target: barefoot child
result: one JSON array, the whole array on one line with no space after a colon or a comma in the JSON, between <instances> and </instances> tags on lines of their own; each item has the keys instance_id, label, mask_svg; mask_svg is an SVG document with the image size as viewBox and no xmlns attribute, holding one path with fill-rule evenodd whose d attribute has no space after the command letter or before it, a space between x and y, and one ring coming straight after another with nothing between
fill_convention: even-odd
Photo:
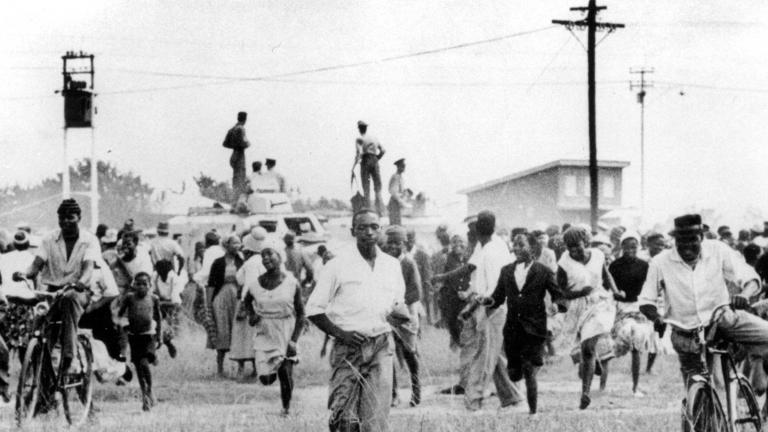
<instances>
[{"instance_id":1,"label":"barefoot child","mask_svg":"<svg viewBox=\"0 0 768 432\"><path fill-rule=\"evenodd\" d=\"M150 285L150 275L144 272L140 272L135 276L133 284L133 291L127 294L119 312L119 316L126 318L128 325L123 331L127 332L131 354L131 360L136 370L142 394L142 407L143 411L149 411L155 402L152 393L152 381L150 367L150 363L156 364L156 350L161 332L161 319L158 299L149 293Z\"/></svg>"}]
</instances>

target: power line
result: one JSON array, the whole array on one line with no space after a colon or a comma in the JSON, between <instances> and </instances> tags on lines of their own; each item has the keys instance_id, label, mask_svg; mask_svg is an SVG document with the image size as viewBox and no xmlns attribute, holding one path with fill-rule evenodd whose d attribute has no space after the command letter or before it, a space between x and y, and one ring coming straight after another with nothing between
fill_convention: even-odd
<instances>
[{"instance_id":1,"label":"power line","mask_svg":"<svg viewBox=\"0 0 768 432\"><path fill-rule=\"evenodd\" d=\"M100 93L104 95L134 93L185 88L202 87L212 85L218 85L241 81L267 81L272 79L285 78L297 76L339 70L384 63L435 54L458 49L498 42L509 39L541 32L554 28L554 25L541 28L508 34L492 38L432 49L419 51L400 55L385 57L380 59L340 64L329 66L282 73L262 76L229 76L173 73L157 72L153 75L172 77L180 77L224 80L216 83L200 83L192 85L184 85L130 90L120 90Z\"/></svg>"}]
</instances>

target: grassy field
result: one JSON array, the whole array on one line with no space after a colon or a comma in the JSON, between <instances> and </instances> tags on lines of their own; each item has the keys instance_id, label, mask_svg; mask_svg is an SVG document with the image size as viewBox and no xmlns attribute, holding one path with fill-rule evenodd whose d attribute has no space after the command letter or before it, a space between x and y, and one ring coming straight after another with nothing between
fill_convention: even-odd
<instances>
[{"instance_id":1,"label":"grassy field","mask_svg":"<svg viewBox=\"0 0 768 432\"><path fill-rule=\"evenodd\" d=\"M425 331L421 344L424 389L423 404L416 408L407 408L406 404L391 410L391 431L463 431L486 430L522 431L653 431L679 430L681 387L677 361L674 356L664 356L658 360L654 375L642 375L640 385L646 394L646 398L633 398L631 391L628 357L613 361L607 392L593 391L593 405L586 411L577 410L580 384L576 376L576 370L567 356L560 357L540 371L539 415L530 417L525 404L501 410L497 398L489 398L480 413L464 411L462 397L438 395L438 390L455 382L459 354L449 351L446 331L431 329ZM301 363L295 368L296 387L291 415L287 418L280 417L279 387L275 384L266 387L254 382L238 383L233 380L215 378L215 353L204 349L204 333L193 329L179 339L180 355L172 361L162 350L159 365L153 369L156 399L160 402L150 414L140 411L139 390L135 380L127 386L96 385L95 398L99 411L95 421L81 429L87 431L272 431L327 431L326 397L329 368L327 360L318 356L323 336L316 330L311 331L300 340ZM29 426L30 430L62 430L63 418L43 418ZM0 408L0 428L13 428L13 412L10 405ZM403 386L400 390L401 400L408 401L409 390ZM399 382L406 386L407 377L403 371Z\"/></svg>"}]
</instances>

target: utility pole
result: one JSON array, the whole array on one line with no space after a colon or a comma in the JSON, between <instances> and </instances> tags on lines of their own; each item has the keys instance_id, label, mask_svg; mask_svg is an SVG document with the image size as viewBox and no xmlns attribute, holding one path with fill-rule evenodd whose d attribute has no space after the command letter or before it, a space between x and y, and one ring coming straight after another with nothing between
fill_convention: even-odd
<instances>
[{"instance_id":1,"label":"utility pole","mask_svg":"<svg viewBox=\"0 0 768 432\"><path fill-rule=\"evenodd\" d=\"M94 55L81 52L68 51L62 56L63 66L62 70L63 82L61 93L64 98L64 168L62 182L63 189L62 194L64 198L69 198L72 194L70 182L67 141L69 128L91 128L90 210L91 223L94 233L98 224L98 161L96 155L95 137L92 120L93 114L94 80ZM86 80L74 80L79 75L85 75Z\"/></svg>"},{"instance_id":2,"label":"utility pole","mask_svg":"<svg viewBox=\"0 0 768 432\"><path fill-rule=\"evenodd\" d=\"M641 106L640 129L640 150L641 156L640 160L641 182L641 205L640 203L641 216L644 217L645 203L645 160L644 137L644 102L646 94L645 88L653 88L653 83L646 81L645 75L653 73L655 69L638 68L640 69L630 69L630 74L640 74L640 81L630 81L630 91L639 88L639 92L637 94L637 101Z\"/></svg>"},{"instance_id":3,"label":"utility pole","mask_svg":"<svg viewBox=\"0 0 768 432\"><path fill-rule=\"evenodd\" d=\"M597 22L597 13L608 8L604 6L596 6L595 0L589 0L588 7L571 7L571 11L586 12L586 17L578 21L558 20L552 20L553 24L564 25L570 32L574 28L586 28L587 32L588 90L589 132L589 164L590 186L590 219L592 231L597 233L599 212L599 191L596 134L596 112L595 89L595 51L596 47L595 34L598 29L611 32L619 28L624 28L623 24Z\"/></svg>"}]
</instances>

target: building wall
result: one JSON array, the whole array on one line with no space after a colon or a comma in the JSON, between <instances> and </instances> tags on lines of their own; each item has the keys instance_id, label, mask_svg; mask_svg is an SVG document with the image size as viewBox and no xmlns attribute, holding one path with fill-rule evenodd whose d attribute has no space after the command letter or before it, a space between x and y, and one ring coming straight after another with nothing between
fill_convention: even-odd
<instances>
[{"instance_id":1,"label":"building wall","mask_svg":"<svg viewBox=\"0 0 768 432\"><path fill-rule=\"evenodd\" d=\"M555 167L529 176L517 179L468 194L468 214L475 214L483 210L490 210L496 214L498 226L507 228L522 227L532 228L544 225L570 223L590 223L589 176L587 167ZM621 168L599 168L600 215L613 208L621 206L622 172ZM612 188L612 194L607 190Z\"/></svg>"},{"instance_id":2,"label":"building wall","mask_svg":"<svg viewBox=\"0 0 768 432\"><path fill-rule=\"evenodd\" d=\"M589 208L590 203L589 176L589 171L587 167L559 167L559 185L557 202L559 206L566 209ZM621 206L622 190L622 170L618 168L598 168L599 190L599 200L601 211L604 207L612 208ZM609 189L613 191L611 195Z\"/></svg>"},{"instance_id":3,"label":"building wall","mask_svg":"<svg viewBox=\"0 0 768 432\"><path fill-rule=\"evenodd\" d=\"M548 170L468 194L468 214L475 214L483 210L489 210L495 213L498 227L533 227L540 224L558 223L559 215L557 210L558 182L557 168Z\"/></svg>"}]
</instances>

